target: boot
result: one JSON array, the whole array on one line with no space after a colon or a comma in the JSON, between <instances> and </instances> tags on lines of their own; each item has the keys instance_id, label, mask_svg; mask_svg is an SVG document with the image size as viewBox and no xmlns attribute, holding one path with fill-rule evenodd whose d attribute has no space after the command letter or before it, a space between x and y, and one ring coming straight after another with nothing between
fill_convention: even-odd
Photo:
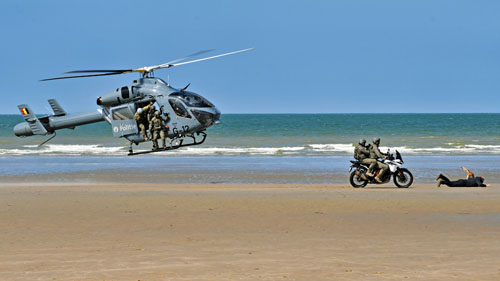
<instances>
[{"instance_id":1,"label":"boot","mask_svg":"<svg viewBox=\"0 0 500 281\"><path fill-rule=\"evenodd\" d=\"M370 171L367 171L366 174L366 176L370 177L374 177L374 173L373 175Z\"/></svg>"},{"instance_id":2,"label":"boot","mask_svg":"<svg viewBox=\"0 0 500 281\"><path fill-rule=\"evenodd\" d=\"M442 180L438 180L437 187L441 187L439 186L444 182Z\"/></svg>"},{"instance_id":3,"label":"boot","mask_svg":"<svg viewBox=\"0 0 500 281\"><path fill-rule=\"evenodd\" d=\"M367 180L366 176L358 170L357 169L354 173L355 175L360 177L361 179L366 180Z\"/></svg>"},{"instance_id":4,"label":"boot","mask_svg":"<svg viewBox=\"0 0 500 281\"><path fill-rule=\"evenodd\" d=\"M382 181L379 177L375 177L375 181L380 184L381 182L382 184Z\"/></svg>"}]
</instances>

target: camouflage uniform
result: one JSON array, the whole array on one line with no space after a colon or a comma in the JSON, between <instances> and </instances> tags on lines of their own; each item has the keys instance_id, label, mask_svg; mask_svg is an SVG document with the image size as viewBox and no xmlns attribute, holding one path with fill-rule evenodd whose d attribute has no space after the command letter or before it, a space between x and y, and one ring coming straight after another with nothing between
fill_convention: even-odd
<instances>
[{"instance_id":1,"label":"camouflage uniform","mask_svg":"<svg viewBox=\"0 0 500 281\"><path fill-rule=\"evenodd\" d=\"M153 102L150 102L149 106L150 106L148 110L147 109L146 114L149 126L145 128L148 129L150 126L151 128L151 122L155 115L155 113L157 110L154 105ZM150 128L149 130L149 135L152 139L153 136L153 132Z\"/></svg>"},{"instance_id":2,"label":"camouflage uniform","mask_svg":"<svg viewBox=\"0 0 500 281\"><path fill-rule=\"evenodd\" d=\"M154 107L150 104L142 108L142 112L140 114L139 111L134 114L134 119L136 120L140 130L143 136L146 141L148 140L148 135L147 137L146 129L149 125L148 123L147 114L151 107Z\"/></svg>"},{"instance_id":3,"label":"camouflage uniform","mask_svg":"<svg viewBox=\"0 0 500 281\"><path fill-rule=\"evenodd\" d=\"M363 164L371 166L376 164L377 163L376 159L373 159L368 156L370 156L370 152L364 145L360 144L358 144L355 148L354 157ZM372 176L371 172L369 170L367 174L370 176Z\"/></svg>"},{"instance_id":4,"label":"camouflage uniform","mask_svg":"<svg viewBox=\"0 0 500 281\"><path fill-rule=\"evenodd\" d=\"M165 133L166 129L164 122L168 122L168 118L167 116L163 117L160 116L160 112L158 111L157 110L154 116L151 120L149 128L152 133L153 143L153 147L154 149L158 149L158 138L161 138L162 142L162 148L166 149L166 141L165 143L166 135Z\"/></svg>"},{"instance_id":5,"label":"camouflage uniform","mask_svg":"<svg viewBox=\"0 0 500 281\"><path fill-rule=\"evenodd\" d=\"M380 181L380 179L383 175L389 168L389 166L388 165L378 161L376 161L370 165L370 170L376 167L380 169L380 171L377 177ZM374 159L375 160L379 158L383 158L385 157L380 151L377 143L373 143L370 150L370 158Z\"/></svg>"}]
</instances>

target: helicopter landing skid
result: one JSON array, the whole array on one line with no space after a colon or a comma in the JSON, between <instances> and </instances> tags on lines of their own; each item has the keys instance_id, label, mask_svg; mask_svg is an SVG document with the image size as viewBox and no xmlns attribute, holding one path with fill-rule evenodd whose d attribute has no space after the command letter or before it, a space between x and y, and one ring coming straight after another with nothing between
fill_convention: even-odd
<instances>
[{"instance_id":1,"label":"helicopter landing skid","mask_svg":"<svg viewBox=\"0 0 500 281\"><path fill-rule=\"evenodd\" d=\"M195 136L191 136L189 137L193 139L193 141L194 142L185 144L183 143L184 139L184 138L179 139L179 143L176 145L172 145L172 144L168 147L164 148L160 148L151 150L134 152L130 146L128 156L132 156L137 155L146 154L165 151L174 150L183 147L198 145L202 144L206 140L207 134L203 132L196 133L198 134L196 135L202 135L202 137L201 141L197 141Z\"/></svg>"}]
</instances>

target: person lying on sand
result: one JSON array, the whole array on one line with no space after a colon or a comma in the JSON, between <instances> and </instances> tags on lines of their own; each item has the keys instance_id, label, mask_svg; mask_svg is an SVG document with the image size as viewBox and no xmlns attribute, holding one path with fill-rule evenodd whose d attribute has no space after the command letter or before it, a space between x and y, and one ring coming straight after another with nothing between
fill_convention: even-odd
<instances>
[{"instance_id":1,"label":"person lying on sand","mask_svg":"<svg viewBox=\"0 0 500 281\"><path fill-rule=\"evenodd\" d=\"M436 178L438 182L437 186L440 187L441 184L448 185L446 186L453 187L485 187L490 185L484 185L484 180L486 180L482 177L475 177L474 173L473 173L468 169L462 166L461 168L465 171L467 172L467 174L466 179L461 179L453 181L449 180L447 177L440 173Z\"/></svg>"}]
</instances>

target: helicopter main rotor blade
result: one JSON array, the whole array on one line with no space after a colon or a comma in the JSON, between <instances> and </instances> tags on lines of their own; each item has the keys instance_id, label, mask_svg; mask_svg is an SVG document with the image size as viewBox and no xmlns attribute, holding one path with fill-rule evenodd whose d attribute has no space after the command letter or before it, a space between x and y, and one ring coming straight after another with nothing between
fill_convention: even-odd
<instances>
[{"instance_id":1,"label":"helicopter main rotor blade","mask_svg":"<svg viewBox=\"0 0 500 281\"><path fill-rule=\"evenodd\" d=\"M64 79L77 78L90 77L105 76L123 74L129 73L138 72L142 73L143 77L148 77L148 74L158 69L168 68L192 63L197 62L208 60L233 54L244 52L254 49L255 48L249 48L240 50L204 58L183 62L179 62L190 58L208 52L213 51L213 49L199 51L195 53L189 55L183 58L177 59L163 64L152 66L145 66L141 68L133 69L125 69L103 70L78 70L66 72L64 73L99 73L97 74L80 75L57 77L43 79L39 81L46 81Z\"/></svg>"},{"instance_id":2,"label":"helicopter main rotor blade","mask_svg":"<svg viewBox=\"0 0 500 281\"><path fill-rule=\"evenodd\" d=\"M216 58L234 54L243 52L255 49L252 47L253 48L249 48L241 50L231 52L213 56L199 59L185 62L174 64L169 64L163 67L163 66L160 68L168 68L192 63L197 62L208 60Z\"/></svg>"},{"instance_id":3,"label":"helicopter main rotor blade","mask_svg":"<svg viewBox=\"0 0 500 281\"><path fill-rule=\"evenodd\" d=\"M162 66L164 65L173 64L173 63L181 61L196 56L213 51L216 49L208 49L206 50L202 50L186 56L182 58L171 61L161 64Z\"/></svg>"},{"instance_id":4,"label":"helicopter main rotor blade","mask_svg":"<svg viewBox=\"0 0 500 281\"><path fill-rule=\"evenodd\" d=\"M46 81L54 80L67 79L74 78L91 77L101 76L116 75L124 73L122 72L112 72L110 73L95 74L85 75L70 76L58 77L50 78L39 80L42 81Z\"/></svg>"},{"instance_id":5,"label":"helicopter main rotor blade","mask_svg":"<svg viewBox=\"0 0 500 281\"><path fill-rule=\"evenodd\" d=\"M64 72L67 73L118 73L137 72L141 72L143 68L139 68L141 69L124 69L104 70L79 70ZM178 59L162 64L161 66L170 64L184 60L188 59L195 56L209 52L215 50L213 49L210 49L206 50L202 50L186 56L182 58Z\"/></svg>"},{"instance_id":6,"label":"helicopter main rotor blade","mask_svg":"<svg viewBox=\"0 0 500 281\"><path fill-rule=\"evenodd\" d=\"M123 73L131 71L133 71L133 69L123 69L121 70L79 70L64 72L67 73L91 73L95 72L99 73L100 72L105 73L109 72L116 73Z\"/></svg>"}]
</instances>

